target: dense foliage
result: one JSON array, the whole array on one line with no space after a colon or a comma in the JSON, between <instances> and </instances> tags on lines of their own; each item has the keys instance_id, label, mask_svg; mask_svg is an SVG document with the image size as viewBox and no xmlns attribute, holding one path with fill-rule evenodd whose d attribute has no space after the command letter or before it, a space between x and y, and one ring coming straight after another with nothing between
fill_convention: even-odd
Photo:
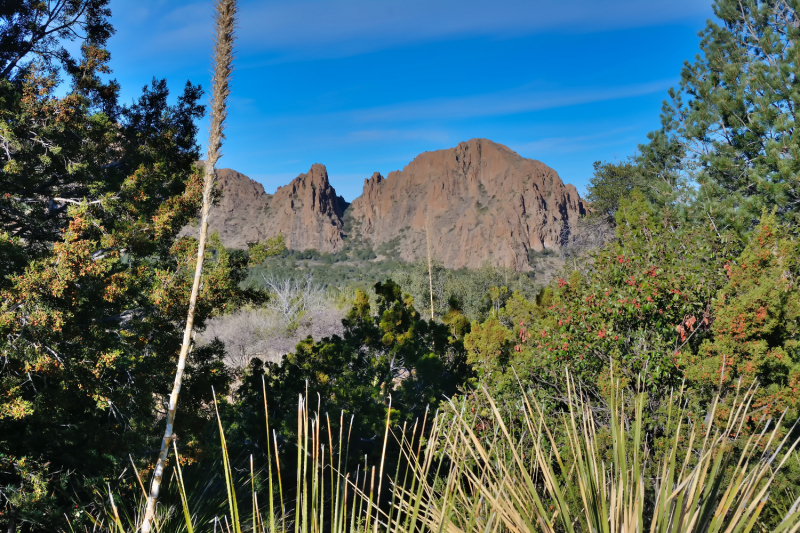
<instances>
[{"instance_id":1,"label":"dense foliage","mask_svg":"<svg viewBox=\"0 0 800 533\"><path fill-rule=\"evenodd\" d=\"M798 180L798 133L795 122L800 96L797 92L797 44L800 37L798 3L794 1L750 0L746 1L718 0L714 6L716 20L710 21L702 33L701 54L684 68L679 90L671 93L672 100L664 106L663 133L683 151L683 171L690 172L701 188L698 200L719 226L730 224L742 230L751 229L765 207L769 211L776 207L780 219L795 224L800 206L800 184Z\"/></svg>"},{"instance_id":2,"label":"dense foliage","mask_svg":"<svg viewBox=\"0 0 800 533\"><path fill-rule=\"evenodd\" d=\"M643 182L635 161L626 161L619 163L603 163L596 161L593 167L594 173L587 188L587 198L591 203L592 215L601 216L613 220L614 215L620 206L620 201L630 194L633 190L642 186Z\"/></svg>"},{"instance_id":3,"label":"dense foliage","mask_svg":"<svg viewBox=\"0 0 800 533\"><path fill-rule=\"evenodd\" d=\"M800 358L797 279L800 256L797 229L797 142L794 129L798 6L792 2L718 0L715 4L716 19L703 31L702 54L685 66L680 87L665 104L662 126L632 159L619 163L597 163L590 189L594 216L613 218L617 239L593 253L585 269L566 271L534 300L515 293L501 310L481 323L474 323L464 342L485 386L512 415L520 408L513 400L521 383L554 415L567 408L565 368L571 372L581 390L601 403L619 386L646 393L644 431L657 443L668 431L665 415L672 406L669 392L684 388L692 419L702 424L725 423L737 394L753 386L752 404L759 415L748 418L742 429L750 432L765 420L783 418L780 433L798 437ZM783 491L770 501L762 523L775 525L798 494L800 463L792 456L780 483ZM716 394L721 394L719 410L710 409ZM486 414L486 406L477 401L476 411Z\"/></svg>"},{"instance_id":4,"label":"dense foliage","mask_svg":"<svg viewBox=\"0 0 800 533\"><path fill-rule=\"evenodd\" d=\"M2 40L5 75L0 80L0 127L3 145L0 175L0 497L0 514L14 523L45 528L60 519L87 482L93 486L117 472L129 454L145 462L158 441L154 422L160 415L178 349L188 301L196 240L191 237L176 238L180 229L196 216L201 190L201 175L197 168L196 121L203 116L200 87L189 84L172 105L165 80L154 81L130 107L117 104L117 84L102 82L110 55L102 46L111 31L104 1L4 3ZM221 362L222 345L214 343L192 351L184 387L178 430L188 446L206 424L212 385L226 392L230 378ZM246 256L228 253L215 239L197 312L199 327L207 317L245 299L239 287L246 265ZM70 33L81 28L87 32L79 63L60 47L61 32L48 33L37 23L64 21ZM65 96L56 96L63 73L73 83Z\"/></svg>"},{"instance_id":5,"label":"dense foliage","mask_svg":"<svg viewBox=\"0 0 800 533\"><path fill-rule=\"evenodd\" d=\"M279 363L265 363L255 358L237 394L239 401L230 414L234 426L247 435L247 440L263 451L266 445L263 424L264 389L272 423L282 437L291 440L296 431L296 412L300 395L324 400L326 410L337 422L342 412L348 421L353 416L353 458L368 453L379 453L375 446L385 424L390 402L392 427L413 421L445 398L453 396L469 377L470 370L466 362L461 331L441 322L425 320L414 307L414 300L392 280L375 284L376 313L372 315L369 297L359 289L344 322L344 334L316 342L311 338L301 343Z\"/></svg>"}]
</instances>

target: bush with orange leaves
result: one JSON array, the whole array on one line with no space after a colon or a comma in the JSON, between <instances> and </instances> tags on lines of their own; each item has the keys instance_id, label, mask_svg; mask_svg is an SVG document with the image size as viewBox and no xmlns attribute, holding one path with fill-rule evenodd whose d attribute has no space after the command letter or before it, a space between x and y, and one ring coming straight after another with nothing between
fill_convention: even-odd
<instances>
[{"instance_id":1,"label":"bush with orange leaves","mask_svg":"<svg viewBox=\"0 0 800 533\"><path fill-rule=\"evenodd\" d=\"M800 268L800 244L795 236L771 214L765 212L752 234L744 251L737 259L723 265L729 282L718 293L714 301L712 336L704 341L696 351L679 352L678 358L685 367L685 374L695 393L694 400L698 402L712 398L722 383L724 390L733 390L739 383L746 388L757 381L759 388L754 397L754 406L762 416L777 418L786 410L786 420L789 425L797 420L800 408Z\"/></svg>"},{"instance_id":2,"label":"bush with orange leaves","mask_svg":"<svg viewBox=\"0 0 800 533\"><path fill-rule=\"evenodd\" d=\"M172 105L166 83L155 81L131 107L119 107L112 84L101 99L78 83L66 96L58 96L58 76L36 64L17 80L0 79L0 127L6 149L0 151L0 410L0 524L10 515L18 526L57 530L54 521L75 507L68 500L89 490L86 483L102 486L102 477L119 473L129 454L141 463L148 461L161 433L155 428L175 368L189 296L197 242L189 237L175 241L180 230L196 216L201 200L202 176L197 168L196 120L202 116L201 89L190 84ZM225 392L230 380L222 361L223 349L219 342L192 351L182 393L177 432L188 453L207 420L212 385ZM247 264L245 254L228 253L213 240L196 324L202 328L205 319L245 298L237 285ZM97 68L98 55L92 51L84 69ZM28 480L40 479L35 492Z\"/></svg>"}]
</instances>

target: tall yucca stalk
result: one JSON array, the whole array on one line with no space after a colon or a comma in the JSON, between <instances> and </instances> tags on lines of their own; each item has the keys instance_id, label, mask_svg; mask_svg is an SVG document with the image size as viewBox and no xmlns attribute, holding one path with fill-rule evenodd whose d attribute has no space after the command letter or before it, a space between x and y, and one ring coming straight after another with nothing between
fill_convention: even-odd
<instances>
[{"instance_id":1,"label":"tall yucca stalk","mask_svg":"<svg viewBox=\"0 0 800 533\"><path fill-rule=\"evenodd\" d=\"M214 64L212 84L211 119L207 157L205 168L200 234L193 282L182 345L178 361L174 384L168 407L167 424L152 480L141 531L145 533L150 533L156 504L158 499L164 468L173 436L174 420L187 356L192 346L195 311L202 275L210 209L215 178L215 166L221 155L220 150L224 136L223 130L227 113L226 100L230 92L229 83L233 68L233 49L236 15L236 0L218 0L216 6Z\"/></svg>"},{"instance_id":2,"label":"tall yucca stalk","mask_svg":"<svg viewBox=\"0 0 800 533\"><path fill-rule=\"evenodd\" d=\"M429 217L426 211L426 226L425 228L426 232L427 252L428 266L429 276L430 304L431 320L434 321L434 305L432 283L432 271L431 250L429 232Z\"/></svg>"}]
</instances>

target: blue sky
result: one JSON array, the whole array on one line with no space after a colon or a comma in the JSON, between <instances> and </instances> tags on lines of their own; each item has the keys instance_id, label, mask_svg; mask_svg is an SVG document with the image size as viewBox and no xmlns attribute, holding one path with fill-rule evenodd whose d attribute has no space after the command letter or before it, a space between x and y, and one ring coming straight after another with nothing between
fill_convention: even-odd
<instances>
[{"instance_id":1,"label":"blue sky","mask_svg":"<svg viewBox=\"0 0 800 533\"><path fill-rule=\"evenodd\" d=\"M325 163L335 190L349 201L360 195L364 180L376 170L384 174L402 168L420 152L451 147L464 140L481 136L506 145L526 157L541 160L584 193L595 161L621 159L631 154L659 124L660 108L669 88L678 84L682 62L698 53L698 33L713 14L709 0L244 0L240 2L239 40L222 167L233 168L262 183L270 193L316 163ZM121 82L123 99L130 102L153 76L166 78L176 94L188 79L208 89L213 7L211 0L111 0L116 34L109 43L115 77Z\"/></svg>"}]
</instances>

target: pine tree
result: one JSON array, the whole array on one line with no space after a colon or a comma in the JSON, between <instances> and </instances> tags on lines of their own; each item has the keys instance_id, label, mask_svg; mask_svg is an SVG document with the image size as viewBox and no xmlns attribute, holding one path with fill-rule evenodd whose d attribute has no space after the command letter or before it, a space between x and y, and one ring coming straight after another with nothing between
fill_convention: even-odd
<instances>
[{"instance_id":1,"label":"pine tree","mask_svg":"<svg viewBox=\"0 0 800 533\"><path fill-rule=\"evenodd\" d=\"M714 4L715 20L710 20L701 35L701 53L691 62L685 64L679 89L670 92L671 100L665 103L662 119L662 131L654 133L650 144L642 148L646 160L681 158L680 173L694 179L700 186L696 196L704 218L710 218L718 228L729 225L743 231L753 228L763 209L776 209L780 219L796 222L800 219L800 141L796 118L800 97L798 89L798 44L800 40L800 20L797 0L716 0Z\"/></svg>"},{"instance_id":2,"label":"pine tree","mask_svg":"<svg viewBox=\"0 0 800 533\"><path fill-rule=\"evenodd\" d=\"M620 201L629 196L635 188L641 188L645 184L641 177L638 166L632 161L625 161L617 163L612 163L596 161L593 166L594 174L587 189L588 191L587 198L591 203L592 214L602 217L613 223L615 212L619 209Z\"/></svg>"},{"instance_id":3,"label":"pine tree","mask_svg":"<svg viewBox=\"0 0 800 533\"><path fill-rule=\"evenodd\" d=\"M34 62L42 62L51 68L62 68L71 76L79 70L79 62L67 48L67 43L82 38L87 45L103 48L114 30L109 21L110 11L107 6L110 0L59 0L44 2L37 0L0 0L0 79L13 79L21 77Z\"/></svg>"}]
</instances>

